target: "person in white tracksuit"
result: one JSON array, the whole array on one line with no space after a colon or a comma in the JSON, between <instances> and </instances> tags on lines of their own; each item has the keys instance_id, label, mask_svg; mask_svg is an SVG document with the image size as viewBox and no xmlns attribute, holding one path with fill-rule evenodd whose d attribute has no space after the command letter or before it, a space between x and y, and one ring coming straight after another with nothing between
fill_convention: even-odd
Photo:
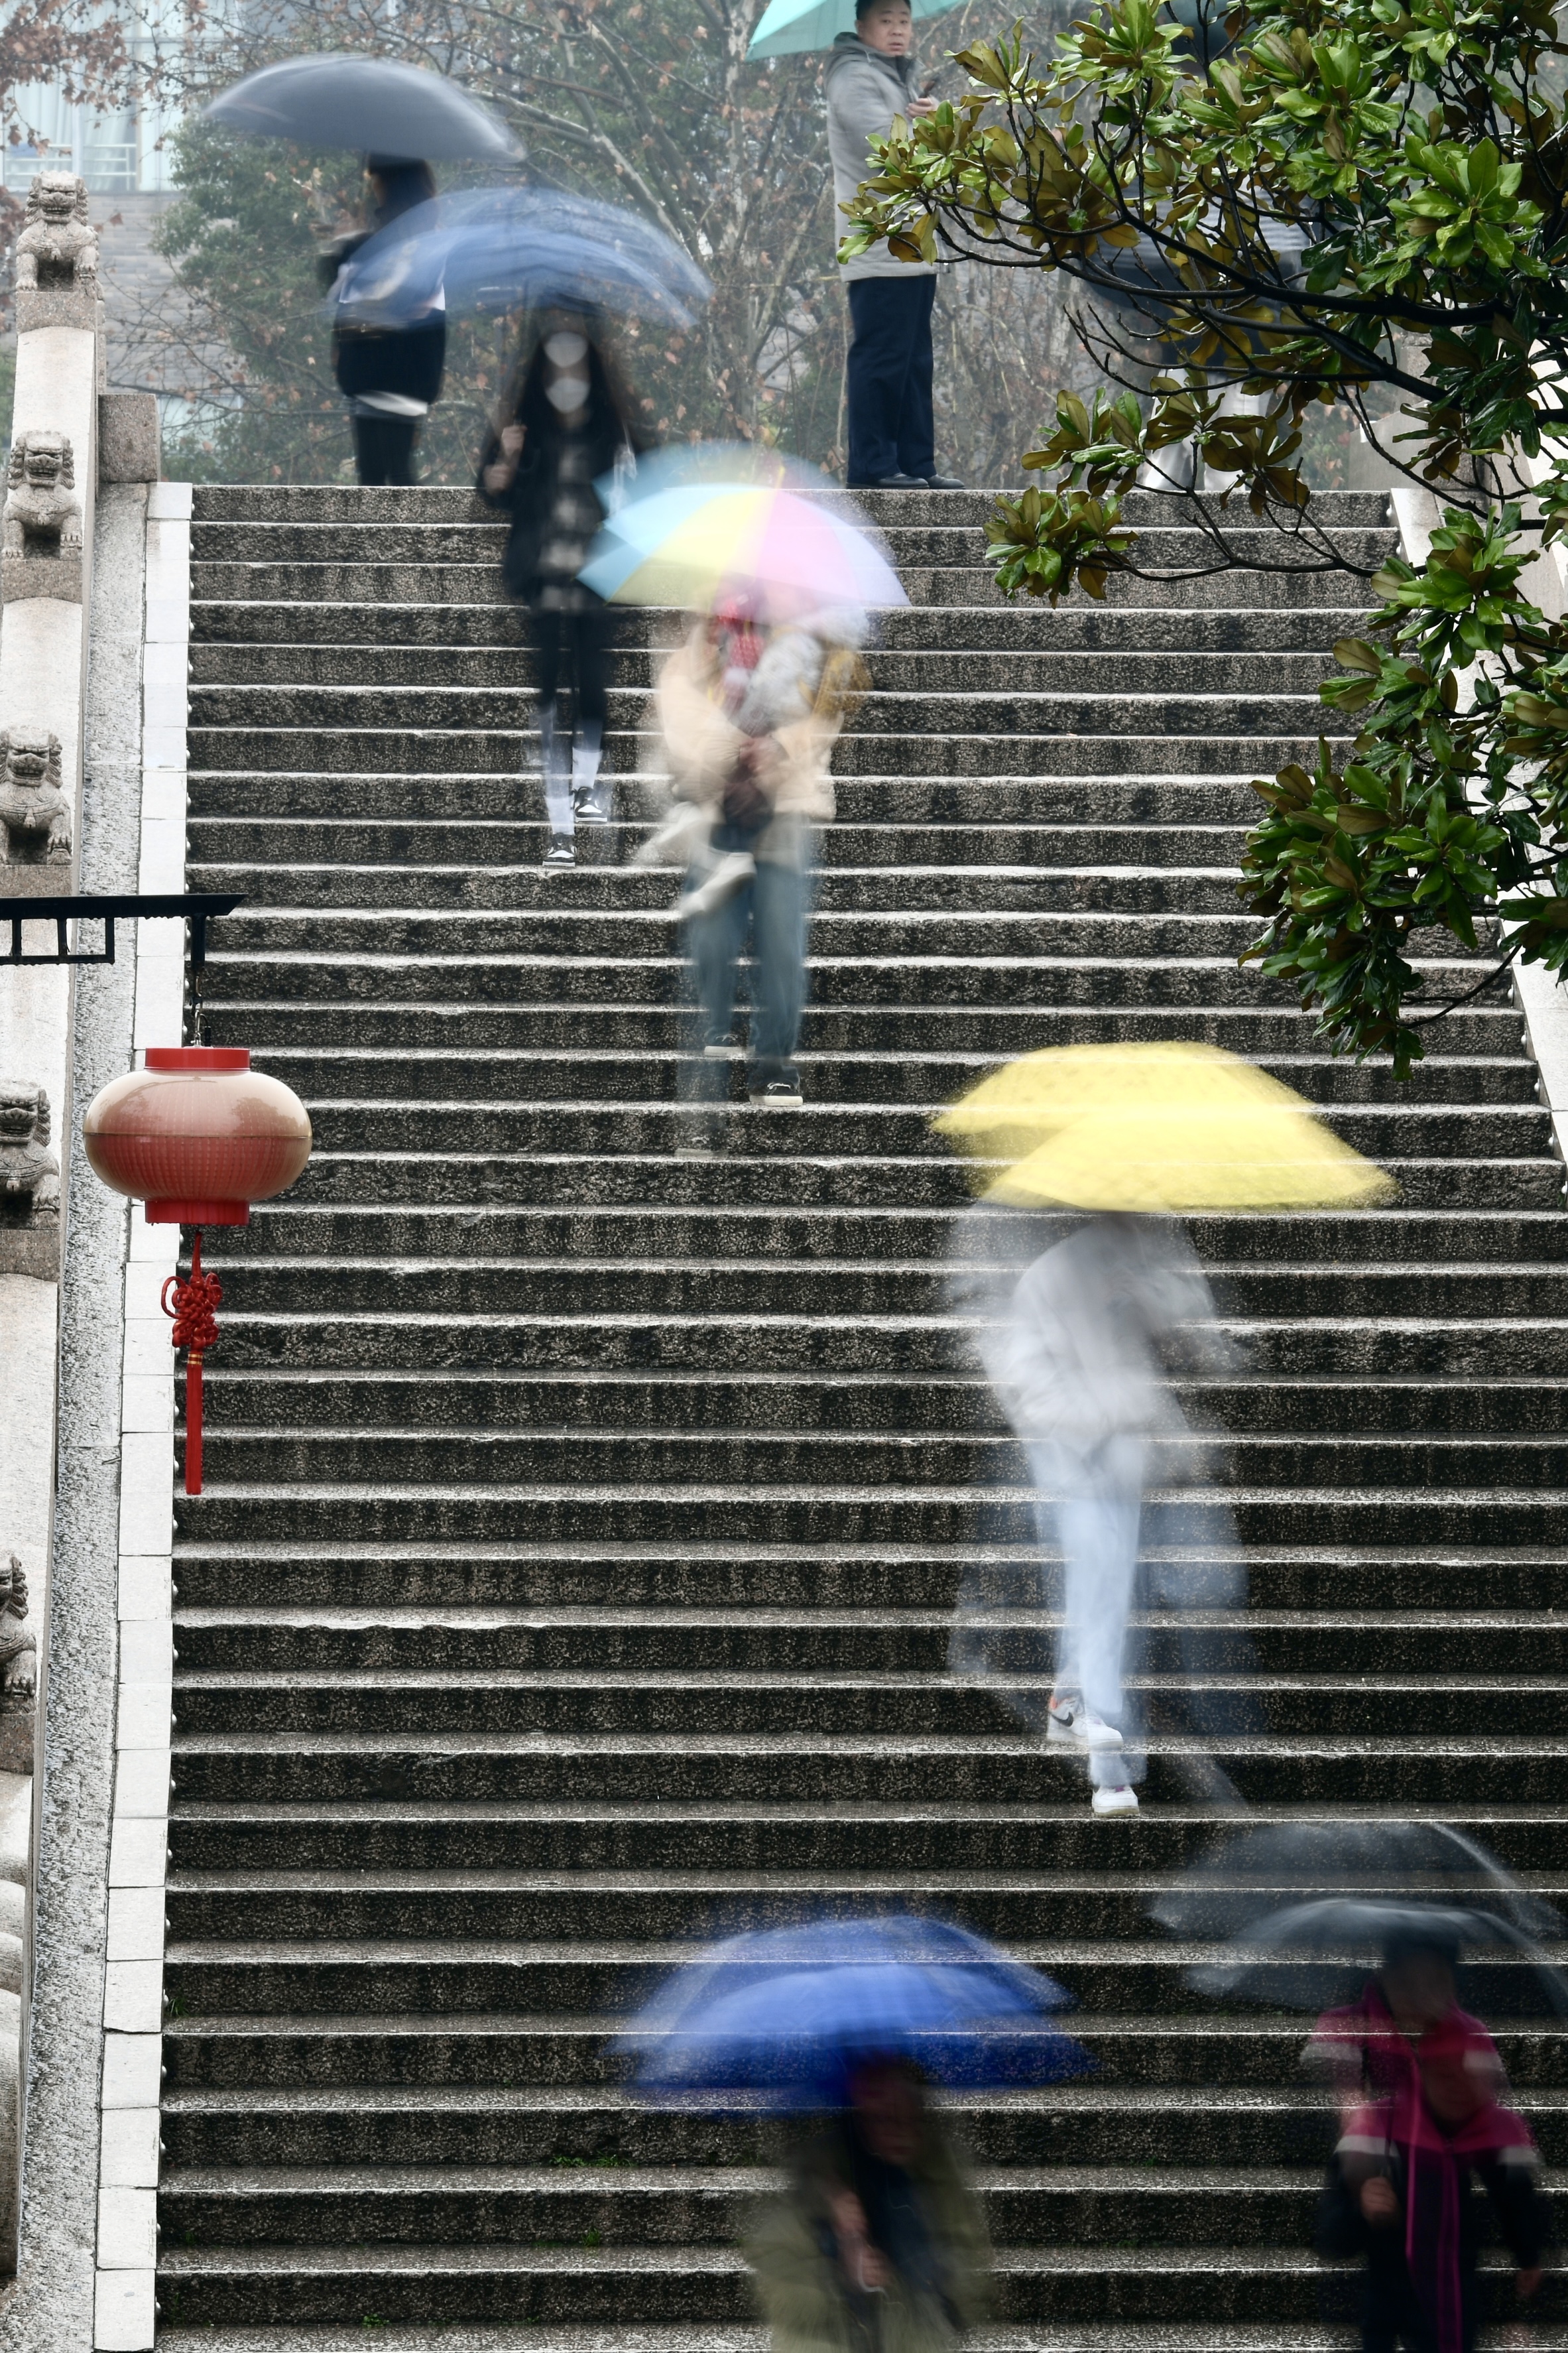
<instances>
[{"instance_id":1,"label":"person in white tracksuit","mask_svg":"<svg viewBox=\"0 0 1568 2353\"><path fill-rule=\"evenodd\" d=\"M1122 1665L1142 1558L1147 1558L1151 1532L1144 1501L1157 1463L1161 1483L1201 1479L1203 1447L1163 1377L1163 1358L1177 1356L1196 1370L1234 1370L1237 1353L1217 1324L1208 1285L1181 1227L1173 1220L1119 1213L1093 1216L1031 1262L977 1335L982 1360L1030 1463L1042 1547L1054 1536L1063 1558L1063 1602L1046 1736L1087 1752L1096 1812L1135 1812L1142 1757L1123 1748L1127 1715ZM1195 1561L1185 1528L1152 1569L1150 1599L1166 1607L1235 1608L1245 1579L1224 1505L1212 1505L1228 1539L1214 1556Z\"/></svg>"}]
</instances>

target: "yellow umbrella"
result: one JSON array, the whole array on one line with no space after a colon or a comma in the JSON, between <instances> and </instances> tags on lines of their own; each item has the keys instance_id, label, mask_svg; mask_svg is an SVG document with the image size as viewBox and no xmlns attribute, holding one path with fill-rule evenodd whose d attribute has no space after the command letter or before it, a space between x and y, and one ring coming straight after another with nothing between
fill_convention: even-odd
<instances>
[{"instance_id":1,"label":"yellow umbrella","mask_svg":"<svg viewBox=\"0 0 1568 2353\"><path fill-rule=\"evenodd\" d=\"M934 1124L984 1159L1013 1164L987 1187L986 1198L1024 1207L1054 1204L1091 1209L1178 1213L1212 1209L1278 1209L1310 1206L1354 1206L1389 1198L1396 1189L1391 1178L1322 1126L1301 1098L1254 1065L1206 1044L1176 1042L1047 1049L993 1073Z\"/></svg>"}]
</instances>

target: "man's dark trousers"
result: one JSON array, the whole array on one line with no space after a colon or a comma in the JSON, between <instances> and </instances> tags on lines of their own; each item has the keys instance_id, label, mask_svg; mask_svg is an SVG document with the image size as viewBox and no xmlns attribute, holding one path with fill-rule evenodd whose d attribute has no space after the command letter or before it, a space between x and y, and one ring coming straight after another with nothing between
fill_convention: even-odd
<instances>
[{"instance_id":1,"label":"man's dark trousers","mask_svg":"<svg viewBox=\"0 0 1568 2353\"><path fill-rule=\"evenodd\" d=\"M931 318L936 280L932 274L851 280L847 289L853 332L846 366L849 485L866 485L899 472L925 480L935 472L933 424Z\"/></svg>"}]
</instances>

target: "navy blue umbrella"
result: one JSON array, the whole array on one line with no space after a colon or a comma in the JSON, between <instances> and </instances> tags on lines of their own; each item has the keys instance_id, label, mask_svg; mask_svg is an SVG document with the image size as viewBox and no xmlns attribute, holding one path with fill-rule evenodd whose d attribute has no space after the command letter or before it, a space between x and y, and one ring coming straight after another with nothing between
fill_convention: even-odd
<instances>
[{"instance_id":1,"label":"navy blue umbrella","mask_svg":"<svg viewBox=\"0 0 1568 2353\"><path fill-rule=\"evenodd\" d=\"M310 53L285 59L242 79L205 109L204 119L253 135L286 138L310 146L367 150L381 156L411 159L505 158L521 152L507 127L461 87L432 72L398 60L350 53Z\"/></svg>"},{"instance_id":2,"label":"navy blue umbrella","mask_svg":"<svg viewBox=\"0 0 1568 2353\"><path fill-rule=\"evenodd\" d=\"M560 191L529 187L460 191L414 207L361 246L341 272L329 303L341 325L398 329L422 318L441 300L448 311L563 308L637 317L675 329L688 328L712 291L709 281L680 247L653 225L621 208Z\"/></svg>"},{"instance_id":3,"label":"navy blue umbrella","mask_svg":"<svg viewBox=\"0 0 1568 2353\"><path fill-rule=\"evenodd\" d=\"M961 1928L939 1921L897 1915L886 1918L835 1919L733 1937L675 1975L615 2046L637 2061L637 2086L656 2097L748 2093L774 2109L797 2110L845 2105L853 2068L871 2059L912 2061L931 2080L952 2087L1040 2084L1082 2073L1094 2064L1086 2052L1048 2021L1070 1998L1062 1987Z\"/></svg>"}]
</instances>

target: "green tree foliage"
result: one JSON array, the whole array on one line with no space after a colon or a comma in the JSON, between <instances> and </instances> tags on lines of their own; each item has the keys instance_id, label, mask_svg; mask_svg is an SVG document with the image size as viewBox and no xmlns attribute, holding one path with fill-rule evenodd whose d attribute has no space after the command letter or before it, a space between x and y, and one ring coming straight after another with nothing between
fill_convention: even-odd
<instances>
[{"instance_id":1,"label":"green tree foliage","mask_svg":"<svg viewBox=\"0 0 1568 2353\"><path fill-rule=\"evenodd\" d=\"M155 99L169 87L164 56L156 42L132 48L128 12L104 9L98 0L13 0L0 14L0 142L14 135L31 136L27 96L47 83L71 103L107 112L141 99ZM0 187L0 322L9 326L15 237L24 225L25 206L13 191ZM5 431L9 429L15 363L2 390ZM201 0L195 0L189 14L193 27L200 20Z\"/></svg>"},{"instance_id":2,"label":"green tree foliage","mask_svg":"<svg viewBox=\"0 0 1568 2353\"><path fill-rule=\"evenodd\" d=\"M506 117L528 145L527 174L617 201L660 223L710 275L716 297L695 333L681 338L625 331L622 354L650 431L660 437L738 436L768 439L832 466L841 460L845 307L834 259L836 237L817 56L748 64L744 52L765 0L426 0L416 9L376 0L319 0L306 25L295 5L253 0L214 40L192 51L184 99L192 112L234 76L301 46L391 55L458 78ZM217 479L321 479L348 466L347 427L318 392L326 363L310 252L313 234L350 226L361 194L353 162L216 140L196 127L174 142L174 175L183 194L160 238L176 269L181 299L135 321L137 346L166 353L161 380L205 387L174 462ZM1035 415L1043 388L1075 381L1082 361L1058 304L1016 283L980 286L956 276L941 288L937 324L939 428L946 459L993 481L1012 474L1021 417ZM466 480L515 322L489 321L453 337L447 394L426 434L421 464L431 480ZM985 21L991 0L968 0L922 39L922 72L958 90L964 79L943 52ZM1066 0L1038 0L1029 20L1043 37L1066 20Z\"/></svg>"},{"instance_id":3,"label":"green tree foliage","mask_svg":"<svg viewBox=\"0 0 1568 2353\"><path fill-rule=\"evenodd\" d=\"M831 196L814 58L748 65L744 51L764 0L575 0L546 7L490 5L492 0L426 0L417 8L318 0L310 16L308 47L394 56L460 79L510 121L528 147L528 176L610 197L655 220L697 259L714 283L714 299L695 331L683 338L626 328L622 353L654 433L781 438L815 455L827 455L837 436L842 342ZM355 173L321 173L287 148L268 151L266 161L196 130L178 139L175 180L185 193L162 236L189 303L173 329L213 372L214 401L305 418L322 367L309 232L350 225L359 198ZM471 471L476 421L496 392L496 352L514 340L516 322L486 320L467 334L470 351L449 379L452 433L432 427L425 464L440 480ZM186 98L193 109L237 73L304 47L298 8L249 5L223 46L198 52ZM308 472L320 456L310 437L278 434L286 471ZM235 428L203 418L214 464L226 461ZM226 344L241 366L226 381L220 353ZM444 185L464 176L441 166Z\"/></svg>"},{"instance_id":4,"label":"green tree foliage","mask_svg":"<svg viewBox=\"0 0 1568 2353\"><path fill-rule=\"evenodd\" d=\"M1010 592L1057 598L1143 567L1122 504L1144 463L1188 439L1233 486L1195 504L1212 570L1237 562L1237 522L1276 523L1280 569L1343 569L1343 558L1314 518L1301 457L1315 404L1347 405L1375 448L1443 501L1444 521L1421 567L1394 559L1373 576L1367 638L1344 641L1323 700L1358 730L1342 769L1324 744L1314 774L1294 766L1256 786L1269 811L1248 842L1242 894L1265 924L1251 955L1298 987L1336 1050L1391 1051L1402 1074L1420 1053L1412 935L1437 924L1471 947L1482 924L1508 957L1568 966L1568 629L1532 599L1530 566L1568 527L1568 144L1557 22L1547 0L1251 0L1206 27L1191 0L1099 0L1042 68L1014 37L963 52L969 90L886 144L847 250L886 233L908 259L938 255L1062 273L1080 296L1081 330L1113 383L1090 399L1060 396L1054 428L1022 461L1044 481L999 507L992 551Z\"/></svg>"}]
</instances>

